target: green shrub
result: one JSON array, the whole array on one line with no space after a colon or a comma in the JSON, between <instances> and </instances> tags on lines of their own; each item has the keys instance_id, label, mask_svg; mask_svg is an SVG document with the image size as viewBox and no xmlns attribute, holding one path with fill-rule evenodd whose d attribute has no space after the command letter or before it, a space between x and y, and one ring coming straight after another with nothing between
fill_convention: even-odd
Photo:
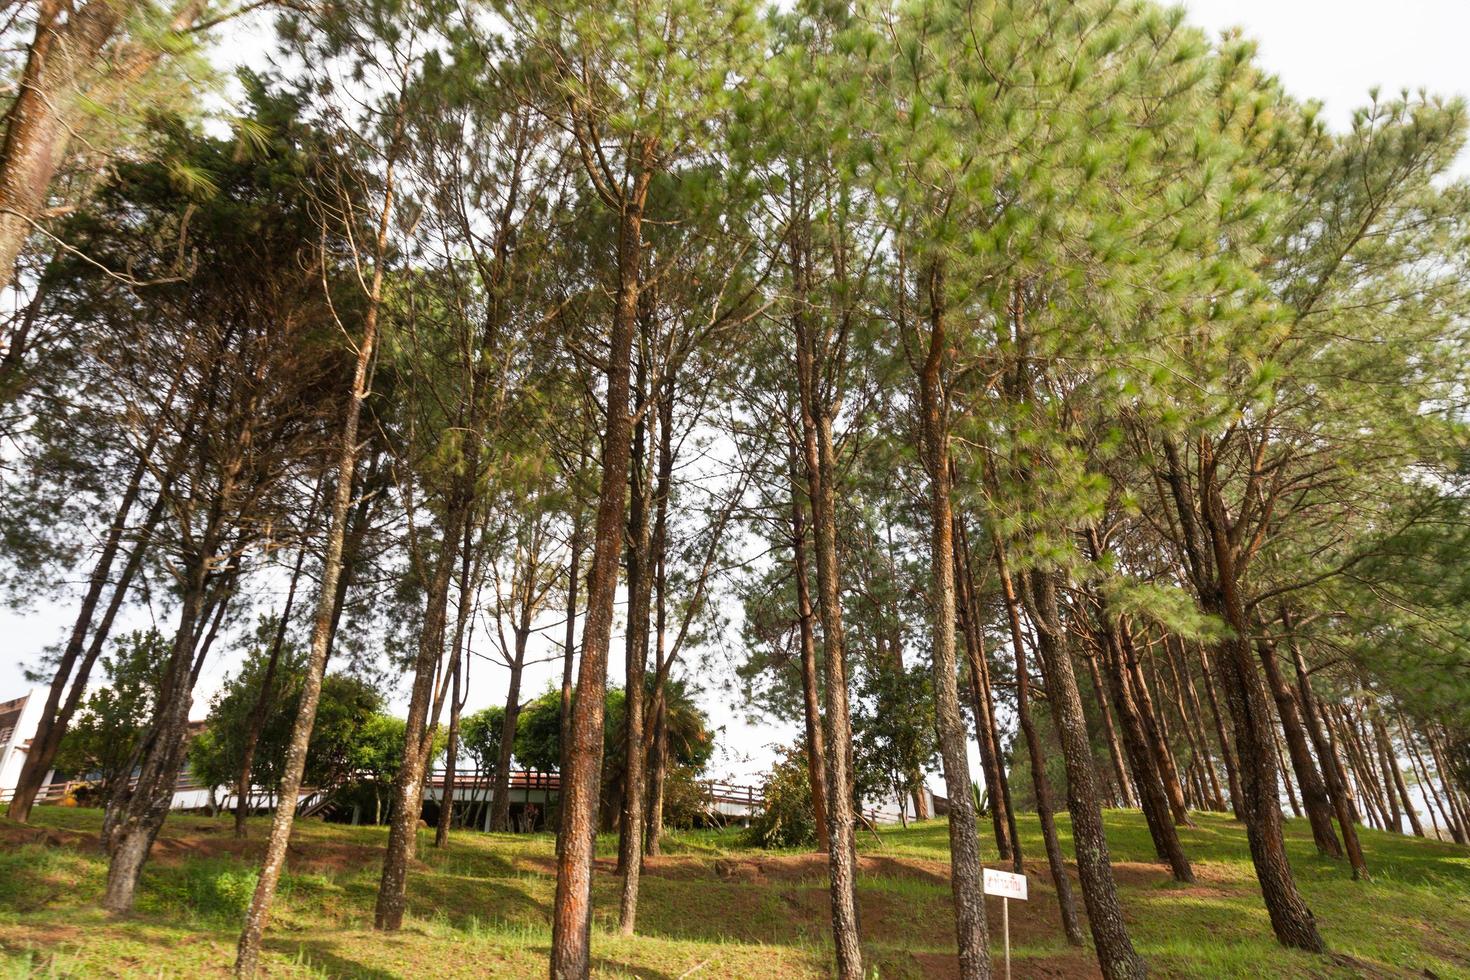
<instances>
[{"instance_id":1,"label":"green shrub","mask_svg":"<svg viewBox=\"0 0 1470 980\"><path fill-rule=\"evenodd\" d=\"M184 897L190 909L201 918L236 920L242 917L252 898L258 879L258 871L225 867L212 863L201 862L189 865L184 876Z\"/></svg>"},{"instance_id":2,"label":"green shrub","mask_svg":"<svg viewBox=\"0 0 1470 980\"><path fill-rule=\"evenodd\" d=\"M787 749L784 756L773 768L763 787L763 808L754 818L745 835L746 843L763 848L800 848L815 845L816 835L811 788L805 752L799 745Z\"/></svg>"}]
</instances>

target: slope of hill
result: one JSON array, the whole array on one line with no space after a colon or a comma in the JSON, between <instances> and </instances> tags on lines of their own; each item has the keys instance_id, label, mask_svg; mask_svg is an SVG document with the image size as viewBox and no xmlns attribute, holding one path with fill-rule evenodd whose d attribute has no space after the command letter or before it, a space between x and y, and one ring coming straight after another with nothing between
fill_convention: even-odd
<instances>
[{"instance_id":1,"label":"slope of hill","mask_svg":"<svg viewBox=\"0 0 1470 980\"><path fill-rule=\"evenodd\" d=\"M1274 944L1252 875L1243 828L1224 816L1200 813L1197 828L1182 834L1199 880L1177 886L1155 862L1141 815L1118 811L1108 813L1109 839L1134 940L1155 975L1205 977L1470 977L1470 848L1363 830L1373 881L1354 884L1344 865L1315 857L1304 821L1289 824L1292 864L1332 951L1326 958L1289 952ZM554 881L552 838L460 832L442 852L422 840L410 887L410 921L399 935L375 934L370 923L385 830L306 822L299 826L267 950L268 972L275 977L543 976ZM212 976L227 972L266 824L253 822L251 841L235 842L226 821L175 815L163 829L135 915L113 920L96 909L106 865L95 844L98 812L43 808L31 828L0 822L0 976ZM616 841L600 841L595 952L599 974L658 978L767 978L829 975L825 866L819 854L754 852L728 831L671 835L667 856L649 860L636 939L613 936L617 899L611 859ZM866 953L882 977L928 977L954 974L945 823L931 821L864 839L860 903ZM1011 937L1016 977L1084 977L1097 975L1090 951L1068 948L1062 936L1035 818L1021 815L1031 901L1011 904ZM1000 955L999 902L991 900L992 948Z\"/></svg>"}]
</instances>

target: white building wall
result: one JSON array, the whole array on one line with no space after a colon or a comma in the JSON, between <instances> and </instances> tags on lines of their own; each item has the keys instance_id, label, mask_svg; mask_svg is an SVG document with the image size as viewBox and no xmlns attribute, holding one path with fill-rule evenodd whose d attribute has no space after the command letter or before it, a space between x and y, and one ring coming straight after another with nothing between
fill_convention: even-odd
<instances>
[{"instance_id":1,"label":"white building wall","mask_svg":"<svg viewBox=\"0 0 1470 980\"><path fill-rule=\"evenodd\" d=\"M0 746L0 795L9 795L17 784L26 754L22 747L34 737L41 713L45 703L46 689L36 688L29 692L18 720L7 744Z\"/></svg>"}]
</instances>

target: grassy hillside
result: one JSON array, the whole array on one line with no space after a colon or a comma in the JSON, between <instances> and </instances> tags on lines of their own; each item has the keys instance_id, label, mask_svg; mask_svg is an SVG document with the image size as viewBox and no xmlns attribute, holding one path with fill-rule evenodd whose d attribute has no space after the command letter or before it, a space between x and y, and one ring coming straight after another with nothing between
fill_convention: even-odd
<instances>
[{"instance_id":1,"label":"grassy hillside","mask_svg":"<svg viewBox=\"0 0 1470 980\"><path fill-rule=\"evenodd\" d=\"M1199 815L1199 828L1182 834L1199 878L1194 886L1175 886L1156 863L1141 815L1111 811L1108 835L1134 939L1156 975L1212 977L1470 976L1470 848L1363 831L1373 882L1353 884L1344 865L1315 858L1304 821L1289 824L1292 863L1333 954L1325 958L1287 952L1274 943L1252 877L1243 829L1224 816ZM401 934L383 936L370 928L384 829L340 827L308 820L299 826L265 958L272 976L543 976L549 941L548 911L554 891L552 838L459 832L444 852L422 844L410 887L410 918ZM94 843L99 812L41 808L32 828L0 822L0 977L221 975L231 961L242 908L254 883L253 863L267 824L255 821L249 843L231 840L227 821L175 815L163 829L134 916L115 921L95 909L106 866ZM615 841L603 840L597 888L596 970L607 976L767 978L826 975L828 907L820 855L751 851L730 832L675 835L644 877L638 939L619 939L608 931L616 913L616 879L610 874ZM954 974L945 823L933 821L862 840L861 912L866 952L882 978ZM1071 950L1063 942L1035 819L1022 818L1032 901L1011 904L1012 938L1017 978L1096 976L1090 952ZM991 908L993 950L1000 954L998 901Z\"/></svg>"}]
</instances>

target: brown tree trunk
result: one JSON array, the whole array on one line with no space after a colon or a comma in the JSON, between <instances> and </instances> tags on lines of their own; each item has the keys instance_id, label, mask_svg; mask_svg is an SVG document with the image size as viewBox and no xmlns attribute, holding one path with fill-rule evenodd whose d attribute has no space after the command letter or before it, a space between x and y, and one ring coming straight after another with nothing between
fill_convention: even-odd
<instances>
[{"instance_id":1,"label":"brown tree trunk","mask_svg":"<svg viewBox=\"0 0 1470 980\"><path fill-rule=\"evenodd\" d=\"M659 447L654 507L655 516L651 551L654 601L654 658L655 668L650 716L644 728L641 751L648 760L648 792L644 853L651 855L659 854L663 823L668 755L666 694L670 652L667 645L667 584L668 510L674 463L673 416L676 374L671 364L667 369L658 404L659 416Z\"/></svg>"},{"instance_id":2,"label":"brown tree trunk","mask_svg":"<svg viewBox=\"0 0 1470 980\"><path fill-rule=\"evenodd\" d=\"M394 784L394 797L390 817L390 828L374 915L374 928L393 932L401 928L406 902L408 863L413 853L419 824L426 762L424 745L430 731L435 677L445 644L448 595L468 509L468 501L460 500L447 516L432 576L428 584L405 729L404 757Z\"/></svg>"},{"instance_id":3,"label":"brown tree trunk","mask_svg":"<svg viewBox=\"0 0 1470 980\"><path fill-rule=\"evenodd\" d=\"M1173 820L1177 825L1193 827L1193 821L1189 816L1173 757L1159 724L1160 716L1157 712L1137 657L1131 628L1125 618L1120 618L1115 626L1123 663L1130 675L1135 703L1147 746L1153 755Z\"/></svg>"},{"instance_id":4,"label":"brown tree trunk","mask_svg":"<svg viewBox=\"0 0 1470 980\"><path fill-rule=\"evenodd\" d=\"M1297 685L1304 726L1311 738L1322 765L1324 779L1342 834L1342 842L1356 880L1366 880L1368 876L1367 866L1357 835L1352 801L1347 791L1346 776L1342 769L1329 729L1323 723L1310 682L1309 672L1299 645L1294 637L1289 637L1289 644L1297 677ZM1289 634L1292 628L1289 613L1283 608L1283 623Z\"/></svg>"},{"instance_id":5,"label":"brown tree trunk","mask_svg":"<svg viewBox=\"0 0 1470 980\"><path fill-rule=\"evenodd\" d=\"M238 839L246 838L246 821L250 808L250 791L254 759L274 695L274 684L307 551L307 544L304 539L299 546L289 583L285 601L277 625L260 690L248 716L240 770L236 780L236 803L234 817L234 836ZM320 482L313 496L305 525L309 529L314 523L322 488Z\"/></svg>"},{"instance_id":6,"label":"brown tree trunk","mask_svg":"<svg viewBox=\"0 0 1470 980\"><path fill-rule=\"evenodd\" d=\"M1098 664L1098 654L1093 650L1084 655L1088 668L1114 772L1114 780L1118 788L1118 802L1124 807L1131 808L1140 806L1125 766L1123 752L1104 690Z\"/></svg>"},{"instance_id":7,"label":"brown tree trunk","mask_svg":"<svg viewBox=\"0 0 1470 980\"><path fill-rule=\"evenodd\" d=\"M634 934L642 864L646 782L644 738L645 681L649 650L649 621L653 585L650 564L652 544L651 513L653 498L650 487L647 443L657 441L655 432L651 438L645 430L656 425L658 414L643 412L634 428L629 477L630 483L628 517L628 623L625 646L624 787L619 833L618 870L623 874L618 929L625 937ZM648 397L645 360L639 353L634 397L641 401ZM645 317L640 317L645 338L649 335Z\"/></svg>"},{"instance_id":8,"label":"brown tree trunk","mask_svg":"<svg viewBox=\"0 0 1470 980\"><path fill-rule=\"evenodd\" d=\"M1203 644L1199 644L1198 649L1201 665L1201 675L1208 699L1222 761L1226 770L1232 812L1239 818L1242 795L1240 787L1239 774L1232 741L1225 722L1225 713L1221 711L1212 668L1208 652Z\"/></svg>"},{"instance_id":9,"label":"brown tree trunk","mask_svg":"<svg viewBox=\"0 0 1470 980\"><path fill-rule=\"evenodd\" d=\"M1000 859L1011 861L1017 873L1021 872L1022 860L996 721L988 667L974 589L968 539L963 523L956 519L953 532L960 622L963 629L968 669L972 680L971 686L977 738L991 802L991 813ZM954 472L952 464L950 477L953 482Z\"/></svg>"},{"instance_id":10,"label":"brown tree trunk","mask_svg":"<svg viewBox=\"0 0 1470 980\"><path fill-rule=\"evenodd\" d=\"M1327 857L1342 858L1343 851L1332 826L1332 809L1326 788L1313 761L1293 690L1281 670L1274 641L1263 636L1257 638L1256 647L1270 690L1275 701L1293 770L1296 774L1303 807L1309 820L1318 852Z\"/></svg>"},{"instance_id":11,"label":"brown tree trunk","mask_svg":"<svg viewBox=\"0 0 1470 980\"><path fill-rule=\"evenodd\" d=\"M1107 980L1145 977L1145 965L1132 946L1118 897L1101 812L1086 720L1060 618L1055 572L1032 570L1030 583L1036 615L1035 623L1049 705L1058 734L1067 773L1068 802L1082 893L1101 971Z\"/></svg>"},{"instance_id":12,"label":"brown tree trunk","mask_svg":"<svg viewBox=\"0 0 1470 980\"><path fill-rule=\"evenodd\" d=\"M238 944L234 970L237 977L252 978L257 972L262 939L285 860L305 764L306 753L313 728L335 621L341 607L338 587L343 568L344 543L358 453L358 431L363 403L369 394L369 373L376 345L387 236L393 198L393 168L390 161L385 178L385 199L379 219L374 268L361 340L358 344L351 393L338 443L334 498L327 528L327 541L313 622L309 656L303 687L287 750L279 796L292 804L276 808L259 876Z\"/></svg>"},{"instance_id":13,"label":"brown tree trunk","mask_svg":"<svg viewBox=\"0 0 1470 980\"><path fill-rule=\"evenodd\" d=\"M529 604L521 609L519 620L514 627L513 648L509 667L510 675L502 723L492 794L490 829L495 832L508 832L510 828L509 810L510 773L520 709L520 697L526 652L531 626Z\"/></svg>"},{"instance_id":14,"label":"brown tree trunk","mask_svg":"<svg viewBox=\"0 0 1470 980\"><path fill-rule=\"evenodd\" d=\"M1050 785L1046 772L1047 760L1029 710L1029 678L1018 599L1001 540L993 534L998 575L1005 604L1015 658L1018 721L1027 746L1037 804L1037 810L1052 880L1056 892L1065 935L1069 944L1080 947L1084 941L1068 874L1056 831Z\"/></svg>"},{"instance_id":15,"label":"brown tree trunk","mask_svg":"<svg viewBox=\"0 0 1470 980\"><path fill-rule=\"evenodd\" d=\"M1166 654L1176 687L1187 697L1187 703L1190 710L1190 718L1187 722L1199 755L1204 778L1208 781L1208 792L1211 808L1221 813L1227 808L1204 726L1201 705L1189 666L1183 642L1176 637L1166 637Z\"/></svg>"},{"instance_id":16,"label":"brown tree trunk","mask_svg":"<svg viewBox=\"0 0 1470 980\"><path fill-rule=\"evenodd\" d=\"M461 648L455 650L451 679L450 721L448 730L444 773L434 845L437 849L447 846L452 823L460 732L460 721L463 702L461 695L463 664L468 652Z\"/></svg>"},{"instance_id":17,"label":"brown tree trunk","mask_svg":"<svg viewBox=\"0 0 1470 980\"><path fill-rule=\"evenodd\" d=\"M573 701L573 672L576 643L577 597L583 545L583 513L580 502L573 502L573 523L569 548L567 601L560 696L559 733L559 780L564 780L567 774L571 740L571 725ZM557 823L560 832L564 810L560 788L558 794ZM558 851L561 838L558 832Z\"/></svg>"},{"instance_id":18,"label":"brown tree trunk","mask_svg":"<svg viewBox=\"0 0 1470 980\"><path fill-rule=\"evenodd\" d=\"M1216 664L1234 725L1242 792L1239 812L1245 824L1254 866L1277 940L1287 947L1322 953L1326 949L1310 910L1298 890L1286 854L1273 753L1271 716L1266 692L1250 650L1250 626L1240 585L1245 569L1239 566L1240 555L1219 483L1220 478L1211 442L1202 436L1198 444L1198 507L1190 496L1178 448L1169 438L1163 442L1169 470L1168 479L1181 523L1196 592L1205 611L1220 616L1234 634L1219 643Z\"/></svg>"},{"instance_id":19,"label":"brown tree trunk","mask_svg":"<svg viewBox=\"0 0 1470 980\"><path fill-rule=\"evenodd\" d=\"M948 394L943 381L944 359L947 348L943 265L936 260L930 267L927 285L929 308L928 350L918 374L921 448L929 478L930 537L932 580L932 657L937 729L945 783L950 802L949 834L952 872L952 902L955 915L960 974L964 978L989 978L991 970L978 838L956 674L956 584L955 521L952 509ZM970 650L978 700L982 684L973 659L981 654L972 646ZM992 800L1001 800L998 783L993 785ZM976 718L983 729L986 720ZM1005 826L998 820L997 831Z\"/></svg>"},{"instance_id":20,"label":"brown tree trunk","mask_svg":"<svg viewBox=\"0 0 1470 980\"><path fill-rule=\"evenodd\" d=\"M805 507L797 484L795 435L789 448L792 476L791 492L793 565L796 585L799 636L801 647L801 670L808 765L818 849L824 853L829 850L826 797L827 784L825 759L826 749L822 725L813 610L811 600L806 551Z\"/></svg>"},{"instance_id":21,"label":"brown tree trunk","mask_svg":"<svg viewBox=\"0 0 1470 980\"><path fill-rule=\"evenodd\" d=\"M562 774L561 801L562 807L550 972L554 980L579 980L589 975L592 867L603 759L603 739L607 663L618 574L618 560L624 531L633 421L629 413L631 354L638 316L643 209L652 175L654 143L644 138L638 149L641 159L624 194L618 225L618 281L607 365L607 419L603 442L603 464L588 586L588 611L583 633L583 650L569 731L567 765Z\"/></svg>"},{"instance_id":22,"label":"brown tree trunk","mask_svg":"<svg viewBox=\"0 0 1470 980\"><path fill-rule=\"evenodd\" d=\"M5 115L5 135L0 147L0 291L11 284L17 259L46 205L51 182L64 157L74 127L84 76L98 64L102 51L122 23L128 4L94 0L73 8L56 0L43 0L38 9L36 28L16 90L15 99Z\"/></svg>"},{"instance_id":23,"label":"brown tree trunk","mask_svg":"<svg viewBox=\"0 0 1470 980\"><path fill-rule=\"evenodd\" d=\"M92 668L100 655L114 619L141 564L152 531L162 514L165 499L160 492L144 523L90 644L83 655L83 644L125 530L127 516L137 497L147 462L141 457L132 474L102 551L89 579L88 589L56 669L37 728L23 762L7 815L12 821L27 822L37 796L54 761L70 721L82 700Z\"/></svg>"},{"instance_id":24,"label":"brown tree trunk","mask_svg":"<svg viewBox=\"0 0 1470 980\"><path fill-rule=\"evenodd\" d=\"M103 841L110 857L103 907L116 915L132 910L137 886L152 845L168 813L186 743L188 713L191 707L196 645L204 618L212 566L223 537L223 527L233 489L227 479L213 503L198 545L188 562L182 584L180 620L159 690L150 733L140 756L141 764L134 787L109 807L108 818L104 820Z\"/></svg>"},{"instance_id":25,"label":"brown tree trunk","mask_svg":"<svg viewBox=\"0 0 1470 980\"><path fill-rule=\"evenodd\" d=\"M1158 770L1156 755L1150 750L1134 698L1135 689L1129 672L1124 664L1120 643L1109 612L1105 609L1099 613L1099 626L1109 660L1106 670L1116 713L1120 719L1124 742L1143 810L1159 859L1168 863L1175 881L1193 882L1192 867L1182 847Z\"/></svg>"},{"instance_id":26,"label":"brown tree trunk","mask_svg":"<svg viewBox=\"0 0 1470 980\"><path fill-rule=\"evenodd\" d=\"M1415 836L1424 837L1425 833L1417 811L1407 789L1381 714L1376 712L1371 716L1380 754L1391 777L1392 783L1391 790L1397 793L1398 799L1403 803L1403 811Z\"/></svg>"}]
</instances>

